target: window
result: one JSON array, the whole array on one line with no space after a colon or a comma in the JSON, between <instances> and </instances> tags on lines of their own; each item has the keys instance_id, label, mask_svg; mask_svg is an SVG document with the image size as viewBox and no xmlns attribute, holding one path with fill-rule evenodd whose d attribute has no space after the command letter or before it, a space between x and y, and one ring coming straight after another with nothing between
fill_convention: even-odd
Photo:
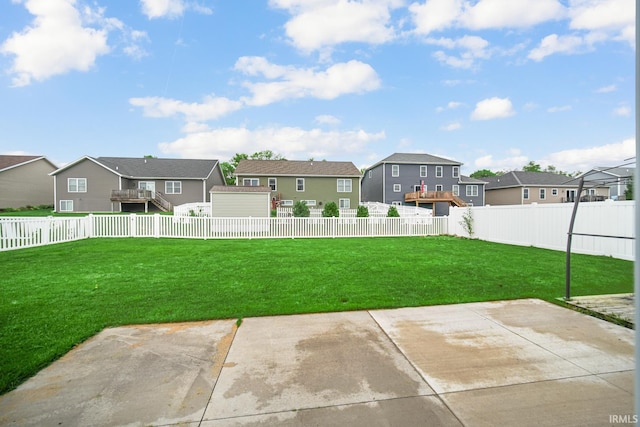
<instances>
[{"instance_id":1,"label":"window","mask_svg":"<svg viewBox=\"0 0 640 427\"><path fill-rule=\"evenodd\" d=\"M587 189L586 194L591 196L596 195L596 189L592 188L591 189Z\"/></svg>"},{"instance_id":2,"label":"window","mask_svg":"<svg viewBox=\"0 0 640 427\"><path fill-rule=\"evenodd\" d=\"M443 167L441 166L436 166L436 177L438 178L442 178L443 176Z\"/></svg>"},{"instance_id":3,"label":"window","mask_svg":"<svg viewBox=\"0 0 640 427\"><path fill-rule=\"evenodd\" d=\"M476 185L467 185L466 188L466 196L470 196L470 197L474 196L478 196L478 186Z\"/></svg>"},{"instance_id":4,"label":"window","mask_svg":"<svg viewBox=\"0 0 640 427\"><path fill-rule=\"evenodd\" d=\"M454 178L458 178L459 176L459 166L453 166L452 171L452 177Z\"/></svg>"},{"instance_id":5,"label":"window","mask_svg":"<svg viewBox=\"0 0 640 427\"><path fill-rule=\"evenodd\" d=\"M393 201L392 204L394 206L402 206L402 202L400 201Z\"/></svg>"},{"instance_id":6,"label":"window","mask_svg":"<svg viewBox=\"0 0 640 427\"><path fill-rule=\"evenodd\" d=\"M350 199L346 198L343 198L339 199L339 209L350 209Z\"/></svg>"},{"instance_id":7,"label":"window","mask_svg":"<svg viewBox=\"0 0 640 427\"><path fill-rule=\"evenodd\" d=\"M181 186L181 181L169 181L165 182L165 193L168 194L180 194L182 193Z\"/></svg>"},{"instance_id":8,"label":"window","mask_svg":"<svg viewBox=\"0 0 640 427\"><path fill-rule=\"evenodd\" d=\"M525 200L529 199L529 189L527 188L523 188L523 199Z\"/></svg>"},{"instance_id":9,"label":"window","mask_svg":"<svg viewBox=\"0 0 640 427\"><path fill-rule=\"evenodd\" d=\"M552 196L557 196L558 194L558 190L557 188L553 188L552 191Z\"/></svg>"},{"instance_id":10,"label":"window","mask_svg":"<svg viewBox=\"0 0 640 427\"><path fill-rule=\"evenodd\" d=\"M439 190L439 192L443 191L443 185L436 185L436 189L437 193Z\"/></svg>"},{"instance_id":11,"label":"window","mask_svg":"<svg viewBox=\"0 0 640 427\"><path fill-rule=\"evenodd\" d=\"M421 165L420 168L420 177L427 177L427 166L425 165Z\"/></svg>"},{"instance_id":12,"label":"window","mask_svg":"<svg viewBox=\"0 0 640 427\"><path fill-rule=\"evenodd\" d=\"M268 178L268 186L270 187L271 191L277 191L277 179L275 178Z\"/></svg>"},{"instance_id":13,"label":"window","mask_svg":"<svg viewBox=\"0 0 640 427\"><path fill-rule=\"evenodd\" d=\"M302 200L306 205L307 206L316 206L316 200Z\"/></svg>"},{"instance_id":14,"label":"window","mask_svg":"<svg viewBox=\"0 0 640 427\"><path fill-rule=\"evenodd\" d=\"M352 180L350 179L337 179L337 192L352 192Z\"/></svg>"},{"instance_id":15,"label":"window","mask_svg":"<svg viewBox=\"0 0 640 427\"><path fill-rule=\"evenodd\" d=\"M394 184L393 187L393 192L401 192L401 184Z\"/></svg>"},{"instance_id":16,"label":"window","mask_svg":"<svg viewBox=\"0 0 640 427\"><path fill-rule=\"evenodd\" d=\"M372 171L370 171L372 170L368 171L368 178L372 178Z\"/></svg>"},{"instance_id":17,"label":"window","mask_svg":"<svg viewBox=\"0 0 640 427\"><path fill-rule=\"evenodd\" d=\"M422 190L422 185L418 184L420 185L414 185L414 192L421 192ZM426 192L426 183L424 186Z\"/></svg>"},{"instance_id":18,"label":"window","mask_svg":"<svg viewBox=\"0 0 640 427\"><path fill-rule=\"evenodd\" d=\"M68 192L86 192L87 190L87 182L86 178L68 178Z\"/></svg>"},{"instance_id":19,"label":"window","mask_svg":"<svg viewBox=\"0 0 640 427\"><path fill-rule=\"evenodd\" d=\"M540 188L539 191L539 199L542 200L546 199L546 189L544 188Z\"/></svg>"},{"instance_id":20,"label":"window","mask_svg":"<svg viewBox=\"0 0 640 427\"><path fill-rule=\"evenodd\" d=\"M285 206L293 206L293 200L282 200L280 203L280 205L284 207Z\"/></svg>"},{"instance_id":21,"label":"window","mask_svg":"<svg viewBox=\"0 0 640 427\"><path fill-rule=\"evenodd\" d=\"M304 178L297 178L296 181L296 191L300 192L304 192L305 190L305 182Z\"/></svg>"},{"instance_id":22,"label":"window","mask_svg":"<svg viewBox=\"0 0 640 427\"><path fill-rule=\"evenodd\" d=\"M63 212L69 212L73 211L73 200L60 200L60 211Z\"/></svg>"},{"instance_id":23,"label":"window","mask_svg":"<svg viewBox=\"0 0 640 427\"><path fill-rule=\"evenodd\" d=\"M453 185L452 188L453 195L458 196L459 196L459 185Z\"/></svg>"},{"instance_id":24,"label":"window","mask_svg":"<svg viewBox=\"0 0 640 427\"><path fill-rule=\"evenodd\" d=\"M259 179L257 178L244 178L243 181L243 186L259 186Z\"/></svg>"},{"instance_id":25,"label":"window","mask_svg":"<svg viewBox=\"0 0 640 427\"><path fill-rule=\"evenodd\" d=\"M392 165L392 177L399 177L399 165Z\"/></svg>"}]
</instances>

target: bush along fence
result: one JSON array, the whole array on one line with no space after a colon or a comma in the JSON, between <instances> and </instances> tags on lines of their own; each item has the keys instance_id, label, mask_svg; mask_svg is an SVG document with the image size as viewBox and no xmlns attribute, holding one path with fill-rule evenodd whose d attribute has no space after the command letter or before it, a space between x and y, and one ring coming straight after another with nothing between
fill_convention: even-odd
<instances>
[{"instance_id":1,"label":"bush along fence","mask_svg":"<svg viewBox=\"0 0 640 427\"><path fill-rule=\"evenodd\" d=\"M392 218L381 217L353 218L330 217L324 218L266 218L225 218L154 215L90 215L83 217L52 217L34 218L10 217L0 218L0 251L39 246L88 238L144 237L163 238L222 239L295 238L379 237L406 236L420 236L448 234L448 217L414 217Z\"/></svg>"}]
</instances>

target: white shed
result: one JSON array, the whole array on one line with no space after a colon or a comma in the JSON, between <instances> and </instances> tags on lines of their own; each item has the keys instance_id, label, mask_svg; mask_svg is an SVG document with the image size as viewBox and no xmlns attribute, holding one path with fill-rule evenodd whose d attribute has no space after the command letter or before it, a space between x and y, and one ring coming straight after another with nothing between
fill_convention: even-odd
<instances>
[{"instance_id":1,"label":"white shed","mask_svg":"<svg viewBox=\"0 0 640 427\"><path fill-rule=\"evenodd\" d=\"M213 217L270 217L271 203L270 197L271 189L266 186L223 186L219 185L212 187L210 191L211 211Z\"/></svg>"}]
</instances>

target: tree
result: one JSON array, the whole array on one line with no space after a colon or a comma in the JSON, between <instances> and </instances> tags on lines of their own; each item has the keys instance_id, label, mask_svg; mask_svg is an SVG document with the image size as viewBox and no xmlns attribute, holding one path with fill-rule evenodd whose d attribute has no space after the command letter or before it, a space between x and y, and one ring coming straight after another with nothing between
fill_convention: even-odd
<instances>
[{"instance_id":1,"label":"tree","mask_svg":"<svg viewBox=\"0 0 640 427\"><path fill-rule=\"evenodd\" d=\"M296 202L293 207L293 216L296 217L309 217L310 215L310 211L305 201L296 201Z\"/></svg>"},{"instance_id":2,"label":"tree","mask_svg":"<svg viewBox=\"0 0 640 427\"><path fill-rule=\"evenodd\" d=\"M339 217L339 209L336 203L334 202L328 202L325 206L322 212L322 216L325 217Z\"/></svg>"},{"instance_id":3,"label":"tree","mask_svg":"<svg viewBox=\"0 0 640 427\"><path fill-rule=\"evenodd\" d=\"M629 179L629 181L627 183L626 188L624 194L626 200L634 200L633 180L634 179Z\"/></svg>"},{"instance_id":4,"label":"tree","mask_svg":"<svg viewBox=\"0 0 640 427\"><path fill-rule=\"evenodd\" d=\"M369 212L367 207L363 205L359 205L357 209L356 217L369 217Z\"/></svg>"},{"instance_id":5,"label":"tree","mask_svg":"<svg viewBox=\"0 0 640 427\"><path fill-rule=\"evenodd\" d=\"M393 206L390 206L387 213L387 217L400 217L399 213L396 207L392 205Z\"/></svg>"},{"instance_id":6,"label":"tree","mask_svg":"<svg viewBox=\"0 0 640 427\"><path fill-rule=\"evenodd\" d=\"M527 165L523 166L522 170L528 172L542 172L542 168L541 168L540 164L535 163L534 161L530 161Z\"/></svg>"},{"instance_id":7,"label":"tree","mask_svg":"<svg viewBox=\"0 0 640 427\"><path fill-rule=\"evenodd\" d=\"M470 175L470 177L478 179L480 178L487 177L497 176L498 174L490 170L486 169L482 169L474 172Z\"/></svg>"},{"instance_id":8,"label":"tree","mask_svg":"<svg viewBox=\"0 0 640 427\"><path fill-rule=\"evenodd\" d=\"M236 185L236 179L234 175L236 169L240 161L244 159L261 160L286 160L283 155L277 154L270 150L264 150L262 151L256 152L249 156L248 154L242 153L237 153L227 162L223 162L221 165L221 169L227 185Z\"/></svg>"}]
</instances>

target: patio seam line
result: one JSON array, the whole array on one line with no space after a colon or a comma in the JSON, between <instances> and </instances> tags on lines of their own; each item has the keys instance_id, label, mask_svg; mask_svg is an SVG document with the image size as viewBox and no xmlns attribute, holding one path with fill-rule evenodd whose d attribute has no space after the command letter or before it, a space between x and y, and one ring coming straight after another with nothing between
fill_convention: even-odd
<instances>
[{"instance_id":1,"label":"patio seam line","mask_svg":"<svg viewBox=\"0 0 640 427\"><path fill-rule=\"evenodd\" d=\"M447 403L447 402L443 400L439 393L429 382L422 374L418 368L409 358L389 335L385 329L380 324L375 317L371 312L371 310L367 310L367 313L389 341L392 345L397 350L423 381L434 393L432 396L435 396L441 403L452 415L463 427L466 425L464 423Z\"/></svg>"}]
</instances>

